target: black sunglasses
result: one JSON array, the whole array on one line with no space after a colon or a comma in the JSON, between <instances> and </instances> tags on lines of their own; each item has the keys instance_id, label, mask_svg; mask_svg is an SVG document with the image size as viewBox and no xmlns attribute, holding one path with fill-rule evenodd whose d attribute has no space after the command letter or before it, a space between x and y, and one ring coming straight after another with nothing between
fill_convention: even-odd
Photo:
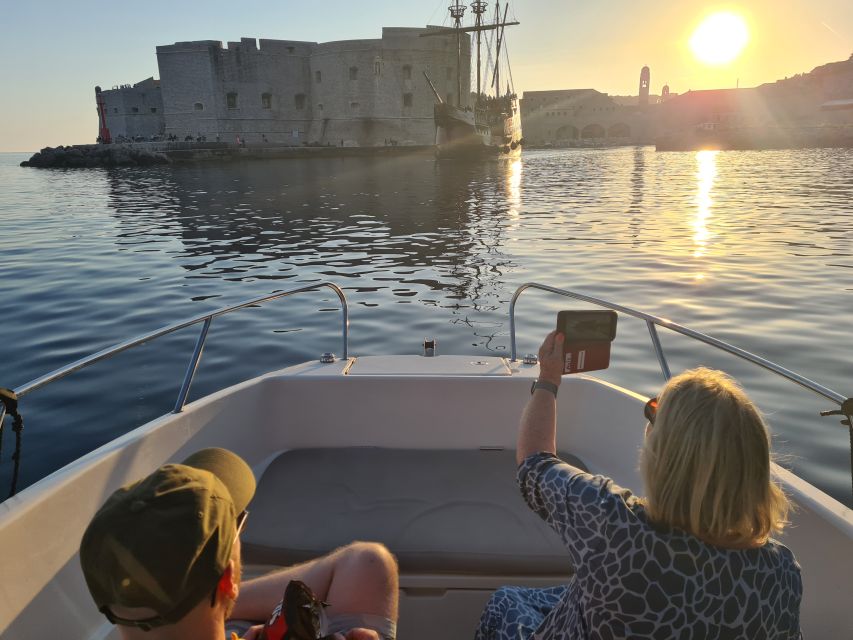
<instances>
[{"instance_id":1,"label":"black sunglasses","mask_svg":"<svg viewBox=\"0 0 853 640\"><path fill-rule=\"evenodd\" d=\"M236 530L235 539L239 537L243 529L248 518L249 512L248 510L243 510L237 517L237 523Z\"/></svg>"},{"instance_id":2,"label":"black sunglasses","mask_svg":"<svg viewBox=\"0 0 853 640\"><path fill-rule=\"evenodd\" d=\"M655 421L656 414L658 409L658 397L653 397L645 404L644 409L644 416L649 423L653 425Z\"/></svg>"},{"instance_id":3,"label":"black sunglasses","mask_svg":"<svg viewBox=\"0 0 853 640\"><path fill-rule=\"evenodd\" d=\"M236 524L235 541L239 538L248 518L249 512L248 510L243 510L237 517ZM215 606L216 602L216 597L218 589L218 582L217 585L214 589L211 595L211 607Z\"/></svg>"}]
</instances>

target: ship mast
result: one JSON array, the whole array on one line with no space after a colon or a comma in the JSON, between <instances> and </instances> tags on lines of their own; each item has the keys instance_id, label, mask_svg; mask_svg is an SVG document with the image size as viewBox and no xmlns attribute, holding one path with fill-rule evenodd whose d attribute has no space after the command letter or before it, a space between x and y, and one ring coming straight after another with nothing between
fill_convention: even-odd
<instances>
[{"instance_id":1,"label":"ship mast","mask_svg":"<svg viewBox=\"0 0 853 640\"><path fill-rule=\"evenodd\" d=\"M477 35L477 100L479 103L482 88L481 85L481 36L482 30L478 28L482 27L483 14L487 11L487 3L480 0L476 0L470 5L476 17L475 26L479 29L476 31Z\"/></svg>"},{"instance_id":2,"label":"ship mast","mask_svg":"<svg viewBox=\"0 0 853 640\"><path fill-rule=\"evenodd\" d=\"M496 24L499 28L497 35L497 39L495 65L494 77L495 95L496 97L500 97L500 57L501 49L504 33L504 26L506 26L506 20L509 3L505 5L503 20L501 23L499 20L500 16L499 9L499 0L496 3Z\"/></svg>"},{"instance_id":3,"label":"ship mast","mask_svg":"<svg viewBox=\"0 0 853 640\"><path fill-rule=\"evenodd\" d=\"M487 3L479 0L474 0L471 5L472 9L476 16L476 25L463 28L462 24L466 6L462 4L460 0L454 0L454 4L448 7L454 26L442 28L432 28L425 32L419 34L419 37L444 36L456 36L457 79L457 106L461 106L461 102L463 86L462 77L462 33L477 32L477 82L478 96L482 92L483 86L481 71L481 31L499 31L498 40L498 60L496 60L496 66L499 62L500 43L504 27L521 24L517 21L506 22L508 1L505 8L503 22L500 21L499 0L495 5L495 24L484 24L482 17L487 8ZM498 71L496 67L493 82L497 87L496 94L500 94Z\"/></svg>"},{"instance_id":4,"label":"ship mast","mask_svg":"<svg viewBox=\"0 0 853 640\"><path fill-rule=\"evenodd\" d=\"M500 31L497 31L496 36L496 47L495 70L493 80L493 82L496 82L495 97L499 97L499 72L500 50ZM500 19L500 2L497 0L495 6L495 24L499 23Z\"/></svg>"},{"instance_id":5,"label":"ship mast","mask_svg":"<svg viewBox=\"0 0 853 640\"><path fill-rule=\"evenodd\" d=\"M462 81L461 74L461 34L462 22L466 7L460 3L460 0L456 0L455 4L449 7L450 13L455 22L456 38L457 68L456 72L457 80L457 96L456 105L461 106Z\"/></svg>"}]
</instances>

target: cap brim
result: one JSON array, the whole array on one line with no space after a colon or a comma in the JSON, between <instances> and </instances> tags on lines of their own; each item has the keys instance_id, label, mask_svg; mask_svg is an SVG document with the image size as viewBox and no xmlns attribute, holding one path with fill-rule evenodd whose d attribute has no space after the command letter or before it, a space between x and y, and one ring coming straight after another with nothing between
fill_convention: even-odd
<instances>
[{"instance_id":1,"label":"cap brim","mask_svg":"<svg viewBox=\"0 0 853 640\"><path fill-rule=\"evenodd\" d=\"M184 460L181 464L209 471L218 477L227 488L234 503L236 512L239 513L246 509L255 492L256 482L251 469L244 460L232 452L221 448L207 448L194 453Z\"/></svg>"}]
</instances>

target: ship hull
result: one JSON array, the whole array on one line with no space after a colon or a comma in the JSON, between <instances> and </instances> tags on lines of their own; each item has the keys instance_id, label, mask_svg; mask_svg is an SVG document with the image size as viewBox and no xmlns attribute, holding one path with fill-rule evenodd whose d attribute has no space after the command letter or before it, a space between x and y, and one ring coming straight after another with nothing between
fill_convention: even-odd
<instances>
[{"instance_id":1,"label":"ship hull","mask_svg":"<svg viewBox=\"0 0 853 640\"><path fill-rule=\"evenodd\" d=\"M436 147L438 156L444 158L463 158L516 157L520 155L523 140L517 98L506 99L507 108L498 114L490 113L484 109L465 109L446 104L435 104L434 114L436 129Z\"/></svg>"}]
</instances>

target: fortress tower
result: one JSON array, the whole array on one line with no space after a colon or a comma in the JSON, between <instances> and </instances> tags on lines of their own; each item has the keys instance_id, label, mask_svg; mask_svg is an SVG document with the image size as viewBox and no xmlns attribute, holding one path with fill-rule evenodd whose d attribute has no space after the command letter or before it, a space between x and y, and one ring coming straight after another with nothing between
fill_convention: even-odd
<instances>
[{"instance_id":1,"label":"fortress tower","mask_svg":"<svg viewBox=\"0 0 853 640\"><path fill-rule=\"evenodd\" d=\"M665 102L669 99L670 95L670 89L668 84L665 84L662 89L661 98L661 102Z\"/></svg>"},{"instance_id":2,"label":"fortress tower","mask_svg":"<svg viewBox=\"0 0 853 640\"><path fill-rule=\"evenodd\" d=\"M648 66L644 66L641 71L639 89L639 103L642 107L648 105L650 78L650 70Z\"/></svg>"}]
</instances>

